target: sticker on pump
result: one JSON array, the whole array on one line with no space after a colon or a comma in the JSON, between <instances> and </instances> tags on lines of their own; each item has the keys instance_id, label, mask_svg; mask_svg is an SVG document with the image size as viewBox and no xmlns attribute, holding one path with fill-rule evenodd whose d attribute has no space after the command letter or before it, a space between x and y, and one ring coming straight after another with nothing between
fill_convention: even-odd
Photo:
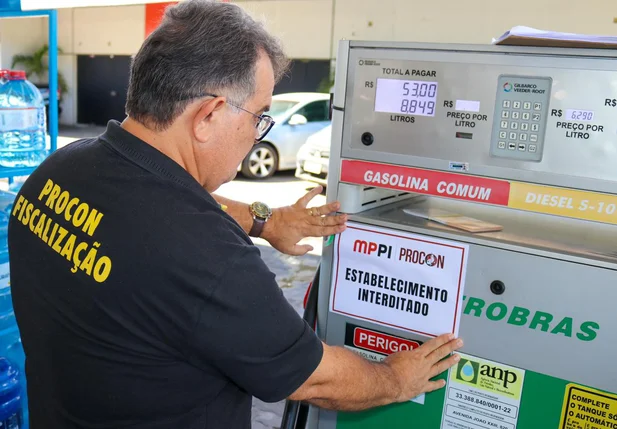
<instances>
[{"instance_id":1,"label":"sticker on pump","mask_svg":"<svg viewBox=\"0 0 617 429\"><path fill-rule=\"evenodd\" d=\"M420 342L389 334L372 329L365 328L351 323L346 323L344 344L346 348L358 354L366 359L377 362L381 362L389 355L396 352L412 350L419 347L422 343ZM417 397L410 401L424 405L425 396L423 393Z\"/></svg>"},{"instance_id":2,"label":"sticker on pump","mask_svg":"<svg viewBox=\"0 0 617 429\"><path fill-rule=\"evenodd\" d=\"M458 335L469 245L400 231L348 222L348 228L336 237L330 304L330 311L349 317L382 325L429 337L435 337L447 333Z\"/></svg>"},{"instance_id":3,"label":"sticker on pump","mask_svg":"<svg viewBox=\"0 0 617 429\"><path fill-rule=\"evenodd\" d=\"M479 357L458 353L461 358L457 364L449 370L446 389L446 397L443 410L441 429L486 429L490 428L505 429L516 429L517 427L525 374L525 370L484 359Z\"/></svg>"},{"instance_id":4,"label":"sticker on pump","mask_svg":"<svg viewBox=\"0 0 617 429\"><path fill-rule=\"evenodd\" d=\"M361 327L347 322L345 334L345 346L351 348L365 352L361 354L367 358L376 361L381 361L386 356L401 351L412 350L419 347L421 343L417 341L405 339L405 338L388 334L378 331Z\"/></svg>"},{"instance_id":5,"label":"sticker on pump","mask_svg":"<svg viewBox=\"0 0 617 429\"><path fill-rule=\"evenodd\" d=\"M560 422L559 429L594 428L613 428L617 427L617 395L580 385L571 383L567 385Z\"/></svg>"},{"instance_id":6,"label":"sticker on pump","mask_svg":"<svg viewBox=\"0 0 617 429\"><path fill-rule=\"evenodd\" d=\"M510 192L510 183L507 181L455 173L445 172L355 160L343 160L341 167L341 181L356 184L399 190L403 191L496 205L507 206Z\"/></svg>"}]
</instances>

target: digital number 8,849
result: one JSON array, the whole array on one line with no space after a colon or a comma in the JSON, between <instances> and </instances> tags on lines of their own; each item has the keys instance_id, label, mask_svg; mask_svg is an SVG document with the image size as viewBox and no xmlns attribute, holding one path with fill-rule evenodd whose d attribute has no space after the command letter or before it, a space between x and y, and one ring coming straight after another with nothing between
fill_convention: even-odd
<instances>
[{"instance_id":1,"label":"digital number 8,849","mask_svg":"<svg viewBox=\"0 0 617 429\"><path fill-rule=\"evenodd\" d=\"M433 115L435 108L435 101L419 101L415 99L408 100L403 98L401 106L401 113L410 113L408 114L421 113L427 115Z\"/></svg>"}]
</instances>

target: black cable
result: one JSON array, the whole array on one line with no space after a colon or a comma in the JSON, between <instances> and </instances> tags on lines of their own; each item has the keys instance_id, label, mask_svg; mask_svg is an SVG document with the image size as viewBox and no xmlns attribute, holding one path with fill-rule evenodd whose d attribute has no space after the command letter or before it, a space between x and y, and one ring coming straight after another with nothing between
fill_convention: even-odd
<instances>
[{"instance_id":1,"label":"black cable","mask_svg":"<svg viewBox=\"0 0 617 429\"><path fill-rule=\"evenodd\" d=\"M287 400L285 406L280 429L305 429L308 416L309 405L303 403ZM303 318L310 327L314 329L317 315L317 307L320 271L320 265L318 265L309 293L306 305L303 314Z\"/></svg>"}]
</instances>

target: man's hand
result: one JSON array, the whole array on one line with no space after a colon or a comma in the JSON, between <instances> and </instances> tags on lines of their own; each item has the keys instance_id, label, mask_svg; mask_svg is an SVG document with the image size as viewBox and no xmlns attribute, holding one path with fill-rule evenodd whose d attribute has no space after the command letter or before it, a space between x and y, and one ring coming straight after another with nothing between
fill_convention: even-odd
<instances>
[{"instance_id":1,"label":"man's hand","mask_svg":"<svg viewBox=\"0 0 617 429\"><path fill-rule=\"evenodd\" d=\"M359 411L398 402L407 402L423 393L443 388L445 384L443 380L430 381L454 365L460 360L459 355L447 356L462 346L462 341L453 338L452 334L446 334L429 341L412 351L400 351L387 357L383 362L373 362L342 347L323 345L324 351L321 362L313 373L298 390L288 398L297 401L305 401L323 408L342 411Z\"/></svg>"},{"instance_id":2,"label":"man's hand","mask_svg":"<svg viewBox=\"0 0 617 429\"><path fill-rule=\"evenodd\" d=\"M275 249L287 254L297 256L305 254L313 249L311 245L297 245L299 241L306 237L323 237L340 233L345 230L346 215L327 216L340 208L338 201L323 206L307 209L308 203L324 189L318 186L299 199L294 205L274 209L271 219L265 225L261 237L270 243Z\"/></svg>"},{"instance_id":3,"label":"man's hand","mask_svg":"<svg viewBox=\"0 0 617 429\"><path fill-rule=\"evenodd\" d=\"M447 359L443 359L462 346L462 340L453 340L452 334L446 334L433 339L414 350L398 352L387 357L383 362L391 368L400 384L400 389L396 399L397 403L408 401L423 393L439 389L446 385L443 379L432 381L430 380L454 365L460 360L460 355L454 354Z\"/></svg>"}]
</instances>

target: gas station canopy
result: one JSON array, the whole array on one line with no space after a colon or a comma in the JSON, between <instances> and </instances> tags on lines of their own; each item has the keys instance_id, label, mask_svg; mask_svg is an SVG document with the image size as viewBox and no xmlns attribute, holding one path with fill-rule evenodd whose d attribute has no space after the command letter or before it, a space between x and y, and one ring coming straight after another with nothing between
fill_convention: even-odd
<instances>
[{"instance_id":1,"label":"gas station canopy","mask_svg":"<svg viewBox=\"0 0 617 429\"><path fill-rule=\"evenodd\" d=\"M169 0L20 0L0 0L0 7L5 8L7 4L16 5L18 11L20 6L22 11L31 10L54 9L66 8L83 7L110 6L155 3L163 3Z\"/></svg>"}]
</instances>

